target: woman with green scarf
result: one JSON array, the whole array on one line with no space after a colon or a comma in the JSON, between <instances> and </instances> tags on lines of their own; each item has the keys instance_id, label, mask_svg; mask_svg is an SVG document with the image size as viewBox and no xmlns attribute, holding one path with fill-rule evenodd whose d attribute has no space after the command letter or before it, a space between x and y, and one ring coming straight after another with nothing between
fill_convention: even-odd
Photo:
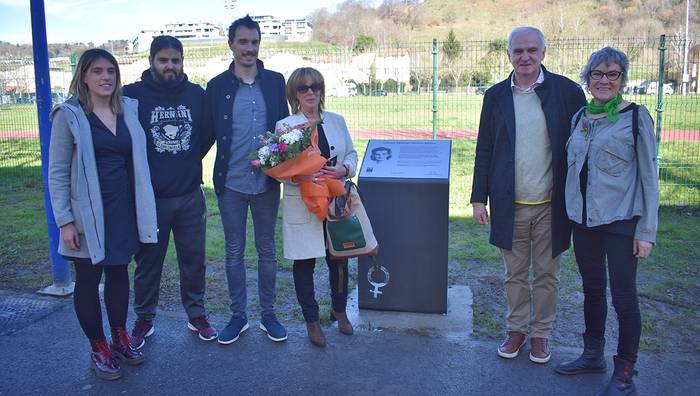
<instances>
[{"instance_id":1,"label":"woman with green scarf","mask_svg":"<svg viewBox=\"0 0 700 396\"><path fill-rule=\"evenodd\" d=\"M585 331L583 335L584 347L583 353L578 359L557 365L554 371L566 375L605 372L604 336L607 311L606 284L609 277L613 305L617 314L619 329L617 353L613 358L614 366L612 377L602 395L634 394L636 385L632 382L641 333L641 320L636 285L637 260L648 257L656 241L659 199L656 165L656 140L651 116L646 108L624 100L621 93L628 79L629 62L625 54L617 49L606 47L592 54L580 75L581 83L586 86L592 97L589 103L574 115L571 134L567 146L568 167L565 191L567 214L573 224L573 240L576 260L583 282Z\"/></svg>"}]
</instances>

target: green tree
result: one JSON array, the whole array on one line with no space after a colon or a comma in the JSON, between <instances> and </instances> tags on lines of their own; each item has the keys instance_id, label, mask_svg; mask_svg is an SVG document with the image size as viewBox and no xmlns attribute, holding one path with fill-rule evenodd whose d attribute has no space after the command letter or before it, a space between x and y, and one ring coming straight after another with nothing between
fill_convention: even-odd
<instances>
[{"instance_id":1,"label":"green tree","mask_svg":"<svg viewBox=\"0 0 700 396\"><path fill-rule=\"evenodd\" d=\"M507 39L494 39L487 44L487 54L479 61L483 68L491 71L491 80L496 81L506 75L506 70L508 62L507 51Z\"/></svg>"},{"instance_id":2,"label":"green tree","mask_svg":"<svg viewBox=\"0 0 700 396\"><path fill-rule=\"evenodd\" d=\"M352 49L352 52L359 54L369 51L373 49L377 46L377 42L374 39L374 37L364 34L360 34L355 41L355 45Z\"/></svg>"},{"instance_id":3,"label":"green tree","mask_svg":"<svg viewBox=\"0 0 700 396\"><path fill-rule=\"evenodd\" d=\"M442 50L444 57L443 59L455 84L455 88L457 88L459 84L460 78L464 70L461 66L460 63L463 53L462 43L457 40L456 35L453 29L451 29L448 34L446 41L442 44Z\"/></svg>"},{"instance_id":4,"label":"green tree","mask_svg":"<svg viewBox=\"0 0 700 396\"><path fill-rule=\"evenodd\" d=\"M354 45L353 50L354 53L363 53L373 49L376 47L376 43L375 39L371 36L363 34L359 34L357 38Z\"/></svg>"}]
</instances>

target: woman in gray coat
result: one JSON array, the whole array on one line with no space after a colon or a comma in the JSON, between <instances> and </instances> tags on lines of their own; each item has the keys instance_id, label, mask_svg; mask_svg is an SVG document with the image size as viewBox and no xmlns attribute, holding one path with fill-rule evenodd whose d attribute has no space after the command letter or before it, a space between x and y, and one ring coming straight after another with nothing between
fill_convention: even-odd
<instances>
[{"instance_id":1,"label":"woman in gray coat","mask_svg":"<svg viewBox=\"0 0 700 396\"><path fill-rule=\"evenodd\" d=\"M76 277L74 305L78 320L91 345L90 363L99 378L116 379L122 375L116 357L131 365L142 364L144 356L130 347L128 334L125 329L129 299L129 279L127 268L140 242L157 243L157 227L155 203L147 160L145 134L138 120L137 101L121 97L121 84L117 60L108 52L101 49L90 49L82 54L70 87L71 99L55 108L51 113L53 124L50 144L49 175L49 187L55 219L60 229L59 251L65 258L74 262ZM107 343L103 330L98 288L103 271L105 275L104 298L112 336L112 344Z\"/></svg>"},{"instance_id":2,"label":"woman in gray coat","mask_svg":"<svg viewBox=\"0 0 700 396\"><path fill-rule=\"evenodd\" d=\"M636 275L638 260L649 256L656 240L659 201L658 180L656 169L656 141L652 119L646 108L624 100L621 95L628 78L629 61L622 51L607 47L592 54L580 77L594 98L573 117L571 136L567 144L568 167L565 190L567 215L573 223L573 241L576 259L583 283L585 332L583 354L576 360L558 365L555 369L557 373L569 375L590 372L605 372L604 337L607 312L606 285L609 277L613 305L617 314L619 333L612 377L603 395L627 395L636 392L632 378L641 336L641 320L636 285Z\"/></svg>"},{"instance_id":3,"label":"woman in gray coat","mask_svg":"<svg viewBox=\"0 0 700 396\"><path fill-rule=\"evenodd\" d=\"M285 119L278 121L276 129L282 129L286 126L294 126L308 122L322 121L318 127L319 141L319 149L328 162L319 172L311 176L300 176L284 181L283 208L283 237L284 257L293 261L293 273L296 293L306 323L309 340L314 345L322 347L326 345L325 336L320 325L318 304L315 299L313 276L316 258L325 256L329 271L332 307L330 315L332 320L337 320L340 332L349 336L354 332L345 312L348 289L348 259L334 260L328 257L325 245L325 224L307 209L302 200L297 182L305 180L315 180L319 178L334 178L343 181L355 175L358 157L344 119L340 115L324 111L324 79L320 72L312 68L307 67L297 69L290 76L287 83L287 98L293 114Z\"/></svg>"}]
</instances>

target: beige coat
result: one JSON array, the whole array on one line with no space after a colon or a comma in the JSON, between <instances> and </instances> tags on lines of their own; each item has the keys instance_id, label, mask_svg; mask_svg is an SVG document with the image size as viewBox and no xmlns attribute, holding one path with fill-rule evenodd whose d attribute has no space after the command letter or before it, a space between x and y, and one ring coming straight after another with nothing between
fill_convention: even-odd
<instances>
[{"instance_id":1,"label":"beige coat","mask_svg":"<svg viewBox=\"0 0 700 396\"><path fill-rule=\"evenodd\" d=\"M323 223L314 215L307 210L301 198L299 187L286 179L284 183L283 206L283 242L284 258L292 260L325 257L325 249ZM343 117L334 113L324 112L320 114L323 121L323 129L329 144L331 158L337 155L337 164L343 164L347 166L349 171L347 178L353 177L356 172L358 157L353 145L350 135ZM277 122L276 130L282 128L284 124L293 126L306 122L307 118L302 114L295 114Z\"/></svg>"}]
</instances>

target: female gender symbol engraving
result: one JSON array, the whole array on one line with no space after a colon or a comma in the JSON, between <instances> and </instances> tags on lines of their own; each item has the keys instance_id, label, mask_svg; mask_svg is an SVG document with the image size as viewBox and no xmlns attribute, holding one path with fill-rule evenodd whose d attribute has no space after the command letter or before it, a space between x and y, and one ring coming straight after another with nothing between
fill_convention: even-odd
<instances>
[{"instance_id":1,"label":"female gender symbol engraving","mask_svg":"<svg viewBox=\"0 0 700 396\"><path fill-rule=\"evenodd\" d=\"M369 282L373 287L370 291L375 299L377 299L379 294L384 294L379 289L385 286L389 283L389 279L390 279L388 270L383 266L373 265L368 271L367 277ZM372 275L380 270L384 275L384 280L381 282L374 280Z\"/></svg>"}]
</instances>

